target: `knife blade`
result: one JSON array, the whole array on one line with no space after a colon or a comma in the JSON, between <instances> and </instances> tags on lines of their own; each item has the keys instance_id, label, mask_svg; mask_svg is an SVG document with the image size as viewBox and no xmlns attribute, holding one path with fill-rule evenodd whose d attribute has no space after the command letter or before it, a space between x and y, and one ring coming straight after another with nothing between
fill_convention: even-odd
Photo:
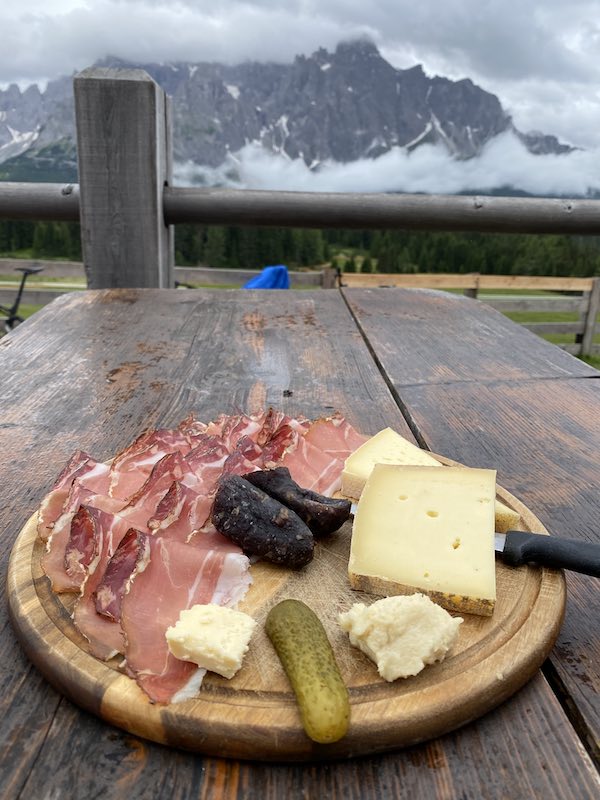
<instances>
[{"instance_id":1,"label":"knife blade","mask_svg":"<svg viewBox=\"0 0 600 800\"><path fill-rule=\"evenodd\" d=\"M519 566L525 564L535 564L555 568L569 569L584 574L600 577L600 545L582 541L565 539L547 535L518 531L507 531L507 533L495 533L495 549L504 563L513 566Z\"/></svg>"}]
</instances>

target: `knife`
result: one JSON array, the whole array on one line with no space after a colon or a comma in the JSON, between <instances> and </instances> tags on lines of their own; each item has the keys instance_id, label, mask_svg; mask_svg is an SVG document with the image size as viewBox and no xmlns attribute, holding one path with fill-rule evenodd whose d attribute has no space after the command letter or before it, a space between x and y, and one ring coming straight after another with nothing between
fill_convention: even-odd
<instances>
[{"instance_id":1,"label":"knife","mask_svg":"<svg viewBox=\"0 0 600 800\"><path fill-rule=\"evenodd\" d=\"M534 563L541 566L556 568L563 568L590 575L600 577L600 545L576 540L563 539L547 535L518 531L510 531L495 534L495 550L500 556L503 562L511 566L516 566Z\"/></svg>"}]
</instances>

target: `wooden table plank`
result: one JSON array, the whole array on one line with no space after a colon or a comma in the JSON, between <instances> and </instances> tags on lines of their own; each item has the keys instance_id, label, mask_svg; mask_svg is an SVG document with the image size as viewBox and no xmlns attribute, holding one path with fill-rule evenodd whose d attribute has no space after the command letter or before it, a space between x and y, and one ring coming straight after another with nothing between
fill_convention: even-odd
<instances>
[{"instance_id":1,"label":"wooden table plank","mask_svg":"<svg viewBox=\"0 0 600 800\"><path fill-rule=\"evenodd\" d=\"M523 328L490 307L472 299L435 290L390 288L386 289L344 289L344 296L388 377L397 388L414 384L448 383L462 381L518 380L536 378L591 376L598 374L593 368L557 347L531 334L527 340L527 346L523 346ZM518 358L514 358L514 350L518 350Z\"/></svg>"},{"instance_id":2,"label":"wooden table plank","mask_svg":"<svg viewBox=\"0 0 600 800\"><path fill-rule=\"evenodd\" d=\"M326 797L335 800L379 800L428 797L498 800L544 797L550 800L587 800L596 797L600 783L586 755L577 756L579 742L540 675L518 694L492 713L457 732L420 746L375 758L361 758L327 764L289 765L262 764L205 759L140 740L103 724L64 701L60 707L45 746L25 784L22 797L96 797L101 780L103 800L139 799L168 796L174 800L279 800L283 797ZM529 740L543 743L538 748L523 747Z\"/></svg>"},{"instance_id":3,"label":"wooden table plank","mask_svg":"<svg viewBox=\"0 0 600 800\"><path fill-rule=\"evenodd\" d=\"M12 541L69 453L78 445L106 458L148 424L173 424L192 409L200 416L272 403L290 412L315 416L340 406L355 425L369 434L388 424L407 435L408 429L338 293L285 293L138 291L65 295L0 343L0 448L14 457L0 466L0 561L4 572ZM1 796L65 796L145 797L161 786L175 797L280 797L288 794L378 798L415 788L405 796L521 798L524 785L547 797L595 797L597 777L574 731L543 678L537 678L503 707L460 731L423 746L388 756L320 766L277 766L203 760L127 736L62 701L40 680L21 654L6 620L6 597L0 607L0 652L5 666L0 679L3 710ZM432 408L430 420L434 426L439 412Z\"/></svg>"}]
</instances>

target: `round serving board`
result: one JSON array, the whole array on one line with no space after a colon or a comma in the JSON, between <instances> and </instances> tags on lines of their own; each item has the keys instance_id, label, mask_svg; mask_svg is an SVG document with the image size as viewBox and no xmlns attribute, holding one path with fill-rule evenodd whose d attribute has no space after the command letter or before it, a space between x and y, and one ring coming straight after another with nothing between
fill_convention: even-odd
<instances>
[{"instance_id":1,"label":"round serving board","mask_svg":"<svg viewBox=\"0 0 600 800\"><path fill-rule=\"evenodd\" d=\"M565 584L562 572L530 567L510 568L497 561L497 602L492 618L464 615L457 643L444 662L426 667L418 676L389 683L380 678L374 664L351 644L337 623L337 614L359 601L371 602L377 598L351 590L346 576L352 524L318 542L313 562L298 572L265 563L252 565L253 584L240 607L259 622L240 672L230 681L208 672L197 699L166 706L152 705L134 681L119 671L119 659L104 664L86 652L86 641L73 626L70 616L74 595L54 595L39 563L45 546L36 536L36 514L22 530L13 547L8 574L9 605L14 628L29 658L52 684L74 702L128 732L159 742L211 755L248 759L282 761L347 757L390 750L438 736L480 716L509 697L532 677L550 650L558 634L565 608ZM303 731L294 695L276 655L264 631L264 621L271 606L288 597L302 599L318 614L327 631L351 698L351 724L348 734L337 743L322 746L311 741ZM500 488L497 497L522 515L522 530L545 532L540 522L522 503Z\"/></svg>"}]
</instances>

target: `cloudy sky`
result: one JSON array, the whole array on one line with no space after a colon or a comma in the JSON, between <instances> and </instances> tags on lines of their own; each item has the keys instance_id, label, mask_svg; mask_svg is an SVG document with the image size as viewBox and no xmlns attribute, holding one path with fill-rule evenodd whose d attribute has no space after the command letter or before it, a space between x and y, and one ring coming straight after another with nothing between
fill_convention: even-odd
<instances>
[{"instance_id":1,"label":"cloudy sky","mask_svg":"<svg viewBox=\"0 0 600 800\"><path fill-rule=\"evenodd\" d=\"M179 60L237 62L248 59L288 62L298 53L309 54L320 46L333 49L340 40L366 34L374 41L386 59L399 69L422 63L427 73L457 79L468 77L483 88L496 94L521 131L541 130L588 151L600 150L600 0L370 0L286 0L135 0L21 0L0 4L0 86L16 81L21 86L78 70L109 54L137 61ZM584 161L583 171L594 163Z\"/></svg>"}]
</instances>

